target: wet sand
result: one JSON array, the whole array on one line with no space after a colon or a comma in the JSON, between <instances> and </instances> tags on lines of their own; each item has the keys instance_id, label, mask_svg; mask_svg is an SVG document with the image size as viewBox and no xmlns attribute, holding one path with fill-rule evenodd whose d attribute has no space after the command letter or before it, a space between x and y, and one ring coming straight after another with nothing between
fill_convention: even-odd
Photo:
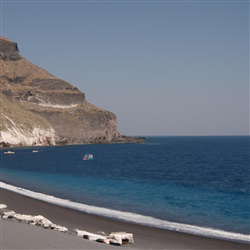
<instances>
[{"instance_id":1,"label":"wet sand","mask_svg":"<svg viewBox=\"0 0 250 250\"><path fill-rule=\"evenodd\" d=\"M77 249L168 249L190 249L194 250L209 249L225 249L230 250L243 249L250 250L250 245L234 242L209 238L161 229L124 222L90 214L62 207L38 200L15 193L4 189L0 189L0 203L8 205L8 209L14 210L17 213L35 215L42 215L54 223L68 228L71 232L67 233L63 233L41 228L12 221L0 220L0 238L1 242L0 249ZM101 231L108 233L118 231L125 231L134 235L135 244L125 245L121 247L106 245L102 243L91 242L73 234L75 229L85 230L94 233Z\"/></svg>"}]
</instances>

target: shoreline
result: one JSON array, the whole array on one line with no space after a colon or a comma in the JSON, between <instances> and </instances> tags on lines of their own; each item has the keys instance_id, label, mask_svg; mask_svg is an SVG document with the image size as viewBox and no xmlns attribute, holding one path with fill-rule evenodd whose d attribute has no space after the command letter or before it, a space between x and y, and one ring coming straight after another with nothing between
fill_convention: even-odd
<instances>
[{"instance_id":1,"label":"shoreline","mask_svg":"<svg viewBox=\"0 0 250 250\"><path fill-rule=\"evenodd\" d=\"M67 208L80 212L87 214L95 215L102 218L107 218L112 220L121 221L128 223L149 227L154 228L176 232L184 233L190 235L199 236L207 238L216 239L240 243L246 244L250 244L250 235L227 231L220 230L220 229L201 227L193 225L179 223L161 220L156 218L139 214L128 212L93 206L76 202L70 200L64 199L49 195L10 185L9 183L0 182L0 188L16 193L20 195L41 201L61 207Z\"/></svg>"},{"instance_id":2,"label":"shoreline","mask_svg":"<svg viewBox=\"0 0 250 250\"><path fill-rule=\"evenodd\" d=\"M29 197L1 188L0 189L1 198L0 203L8 205L8 209L13 210L17 213L33 215L42 215L54 223L68 228L71 233L64 236L75 238L76 242L80 242L82 248L87 241L76 236L72 235L75 229L84 230L93 233L100 231L107 233L118 231L125 231L125 232L134 234L135 244L124 246L121 248L138 249L208 249L249 249L249 243L240 243L227 240L217 239L194 235L173 231L135 224L95 215L82 212L69 208L63 207ZM113 249L113 246L90 242L98 249L103 249L108 247ZM50 232L50 237L54 237L55 233L52 231L41 229L39 233L46 233ZM16 227L14 221L12 226ZM88 249L87 245L86 247L82 249ZM6 222L3 223L3 227L6 223ZM6 240L3 237L3 242ZM44 248L42 244L40 247Z\"/></svg>"},{"instance_id":3,"label":"shoreline","mask_svg":"<svg viewBox=\"0 0 250 250\"><path fill-rule=\"evenodd\" d=\"M33 145L11 144L7 142L2 141L1 143L0 141L0 149L5 150L5 149L14 148L24 148L29 147L27 148L37 147L41 147L60 146L75 146L80 145L78 146L85 145L104 144L122 144L129 143L127 144L136 143L145 143L146 139L146 137L142 136L129 136L121 135L116 138L114 138L110 141L106 140L103 140L99 138L97 138L93 141L89 141L80 143L71 143L57 142L54 144L41 144Z\"/></svg>"}]
</instances>

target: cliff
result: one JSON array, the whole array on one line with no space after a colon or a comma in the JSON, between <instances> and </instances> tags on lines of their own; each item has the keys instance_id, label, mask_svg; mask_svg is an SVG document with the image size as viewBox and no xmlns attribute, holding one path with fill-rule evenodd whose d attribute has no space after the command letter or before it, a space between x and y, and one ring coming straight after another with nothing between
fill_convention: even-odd
<instances>
[{"instance_id":1,"label":"cliff","mask_svg":"<svg viewBox=\"0 0 250 250\"><path fill-rule=\"evenodd\" d=\"M67 82L57 78L41 68L28 61L20 55L17 44L5 38L0 37L0 65L1 71L0 82L1 80L0 92L1 96L0 101L1 114L0 133L0 145L47 145L70 144L101 143L130 142L139 142L144 139L122 136L117 130L117 122L116 115L110 112L97 107L89 103L85 98L85 94Z\"/></svg>"}]
</instances>

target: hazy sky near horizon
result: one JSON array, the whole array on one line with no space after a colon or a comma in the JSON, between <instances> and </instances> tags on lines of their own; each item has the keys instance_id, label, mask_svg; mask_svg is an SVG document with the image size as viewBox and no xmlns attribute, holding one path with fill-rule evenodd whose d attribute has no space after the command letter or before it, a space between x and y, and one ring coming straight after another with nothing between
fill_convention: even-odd
<instances>
[{"instance_id":1,"label":"hazy sky near horizon","mask_svg":"<svg viewBox=\"0 0 250 250\"><path fill-rule=\"evenodd\" d=\"M249 135L249 1L106 1L21 1L1 0L1 35L17 42L21 55L33 63L45 69L57 77L67 81L85 93L88 102L117 114L119 132L126 135Z\"/></svg>"}]
</instances>

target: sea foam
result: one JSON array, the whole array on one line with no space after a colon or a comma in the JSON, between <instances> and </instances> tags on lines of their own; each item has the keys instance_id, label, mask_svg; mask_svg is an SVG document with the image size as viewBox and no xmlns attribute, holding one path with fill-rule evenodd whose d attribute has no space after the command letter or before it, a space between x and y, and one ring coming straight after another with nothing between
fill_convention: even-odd
<instances>
[{"instance_id":1,"label":"sea foam","mask_svg":"<svg viewBox=\"0 0 250 250\"><path fill-rule=\"evenodd\" d=\"M60 206L69 208L91 214L93 214L116 219L123 221L144 225L153 227L186 233L190 234L203 236L213 238L217 238L246 243L250 243L250 235L241 234L237 233L229 232L212 228L201 227L192 225L177 223L164 220L157 219L152 217L129 212L120 211L88 205L71 201L40 193L17 187L7 184L3 182L0 182L0 187L26 196Z\"/></svg>"}]
</instances>

